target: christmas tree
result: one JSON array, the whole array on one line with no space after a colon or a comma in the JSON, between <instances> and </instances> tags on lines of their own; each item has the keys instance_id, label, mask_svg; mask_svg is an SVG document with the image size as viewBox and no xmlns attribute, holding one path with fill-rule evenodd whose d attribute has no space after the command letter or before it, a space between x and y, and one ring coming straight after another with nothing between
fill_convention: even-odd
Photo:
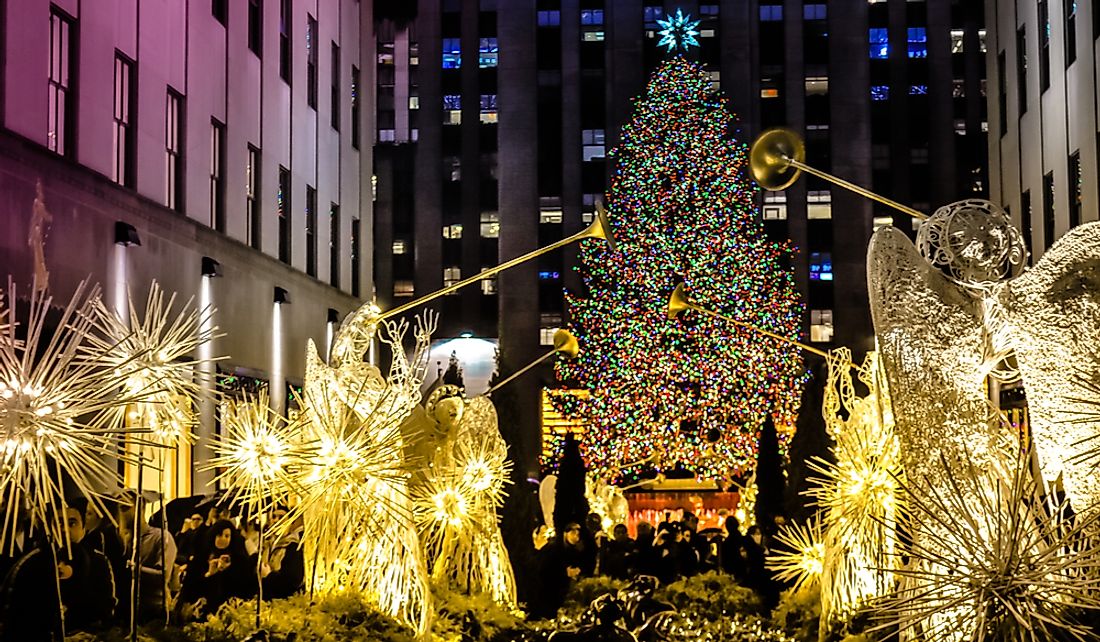
<instances>
[{"instance_id":1,"label":"christmas tree","mask_svg":"<svg viewBox=\"0 0 1100 642\"><path fill-rule=\"evenodd\" d=\"M616 168L607 196L609 216L618 248L610 253L604 244L584 243L580 269L587 292L567 294L567 304L581 349L578 359L557 364L560 380L592 390L591 400L581 409L591 424L582 441L589 468L611 479L635 478L645 468L668 469L679 464L702 478L729 479L753 468L760 429L768 415L783 434L793 428L804 374L799 349L705 315L691 314L668 320L665 307L673 287L682 280L694 303L790 339L798 339L803 309L794 288L789 264L790 246L767 239L755 204L757 188L746 175L748 148L732 139L733 118L705 71L679 56L666 61L653 75L643 96L635 101L633 120L622 129L621 142L609 155ZM645 466L625 466L645 459Z\"/></svg>"}]
</instances>

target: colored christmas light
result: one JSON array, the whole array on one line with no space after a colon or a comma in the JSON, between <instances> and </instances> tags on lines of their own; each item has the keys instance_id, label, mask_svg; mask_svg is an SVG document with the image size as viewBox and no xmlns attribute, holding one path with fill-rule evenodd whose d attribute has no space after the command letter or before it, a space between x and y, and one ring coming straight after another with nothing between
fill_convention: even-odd
<instances>
[{"instance_id":1,"label":"colored christmas light","mask_svg":"<svg viewBox=\"0 0 1100 642\"><path fill-rule=\"evenodd\" d=\"M675 56L655 72L644 95L636 101L634 117L622 130L620 145L610 153L617 166L606 197L618 248L610 253L602 242L582 245L580 271L588 292L583 296L571 292L565 297L582 351L576 360L558 362L559 379L591 389L594 395L580 408L590 423L582 442L589 468L612 480L620 477L622 465L662 453L652 467L661 470L680 466L709 479L730 479L754 468L759 427L770 412L781 434L793 430L804 373L799 349L696 313L671 321L666 314L668 295L683 280L696 304L792 339L798 339L803 312L788 265L793 248L766 238L755 202L757 188L746 175L748 148L732 139L733 121L725 100L713 92L710 77L698 66Z\"/></svg>"}]
</instances>

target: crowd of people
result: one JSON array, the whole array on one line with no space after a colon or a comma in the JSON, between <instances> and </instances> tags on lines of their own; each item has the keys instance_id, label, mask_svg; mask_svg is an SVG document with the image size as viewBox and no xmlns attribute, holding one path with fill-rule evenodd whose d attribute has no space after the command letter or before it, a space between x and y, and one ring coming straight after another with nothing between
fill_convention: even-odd
<instances>
[{"instance_id":1,"label":"crowd of people","mask_svg":"<svg viewBox=\"0 0 1100 642\"><path fill-rule=\"evenodd\" d=\"M621 580L629 580L641 575L654 576L663 584L709 571L728 573L741 585L756 592L765 605L774 605L782 588L765 565L769 550L775 546L774 535L785 519L778 515L764 528L754 524L742 534L741 525L735 516L726 516L722 528L699 529L699 519L693 514L686 511L680 521L663 520L656 528L646 521L636 523L636 536L632 538L625 524L615 524L609 534L603 529L600 515L593 513L583 523L569 522L551 540L547 538L548 529L542 526L535 536L540 578L538 594L532 599L531 612L535 617L552 617L562 605L572 585L584 577L604 575Z\"/></svg>"},{"instance_id":2,"label":"crowd of people","mask_svg":"<svg viewBox=\"0 0 1100 642\"><path fill-rule=\"evenodd\" d=\"M171 618L175 623L205 617L233 597L252 599L262 590L263 599L285 598L301 590L304 584L304 560L301 545L301 526L261 544L259 524L230 515L226 507L210 506L207 511L193 511L174 534L159 527L160 519L134 518L144 513L141 499L130 490L106 505L112 515L105 515L85 501L74 500L66 506L67 544L51 544L25 520L17 520L10 546L0 554L0 640L40 641L60 639L62 633L101 631L112 626L129 627L132 619L139 624ZM276 507L270 519L280 519L287 513L284 507Z\"/></svg>"}]
</instances>

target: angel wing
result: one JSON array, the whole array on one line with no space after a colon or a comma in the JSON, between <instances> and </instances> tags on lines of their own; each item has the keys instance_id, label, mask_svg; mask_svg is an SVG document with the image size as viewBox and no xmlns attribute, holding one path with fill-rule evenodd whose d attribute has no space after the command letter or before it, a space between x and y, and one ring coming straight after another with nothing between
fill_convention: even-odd
<instances>
[{"instance_id":1,"label":"angel wing","mask_svg":"<svg viewBox=\"0 0 1100 642\"><path fill-rule=\"evenodd\" d=\"M893 397L893 408L904 468L911 479L942 476L941 453L951 463L967 458L982 468L991 464L997 441L986 396L981 305L924 260L910 240L897 229L887 226L875 232L869 247L867 272L872 315L884 371Z\"/></svg>"},{"instance_id":2,"label":"angel wing","mask_svg":"<svg viewBox=\"0 0 1100 642\"><path fill-rule=\"evenodd\" d=\"M1077 511L1100 508L1100 477L1096 473L1100 453L1100 349L1100 223L1092 222L1072 229L1052 246L1031 270L1001 286L995 295L1009 330L1008 335L1016 353L1028 400L1031 433L1045 481L1052 483L1061 477L1066 494Z\"/></svg>"}]
</instances>

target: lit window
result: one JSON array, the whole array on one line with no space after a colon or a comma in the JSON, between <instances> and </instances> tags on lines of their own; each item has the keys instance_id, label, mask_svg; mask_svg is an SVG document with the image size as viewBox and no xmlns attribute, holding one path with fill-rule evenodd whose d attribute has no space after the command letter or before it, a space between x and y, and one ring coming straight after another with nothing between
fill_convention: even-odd
<instances>
[{"instance_id":1,"label":"lit window","mask_svg":"<svg viewBox=\"0 0 1100 642\"><path fill-rule=\"evenodd\" d=\"M803 6L804 20L825 20L827 16L826 5L824 4L808 4Z\"/></svg>"},{"instance_id":2,"label":"lit window","mask_svg":"<svg viewBox=\"0 0 1100 642\"><path fill-rule=\"evenodd\" d=\"M783 9L782 5L762 5L759 7L760 11L760 21L783 21Z\"/></svg>"},{"instance_id":3,"label":"lit window","mask_svg":"<svg viewBox=\"0 0 1100 642\"><path fill-rule=\"evenodd\" d=\"M415 292L413 280L396 280L394 283L394 297L401 298L406 298L413 297Z\"/></svg>"},{"instance_id":4,"label":"lit window","mask_svg":"<svg viewBox=\"0 0 1100 642\"><path fill-rule=\"evenodd\" d=\"M498 40L494 37L488 38L480 38L479 43L479 68L492 68L497 67L498 59Z\"/></svg>"},{"instance_id":5,"label":"lit window","mask_svg":"<svg viewBox=\"0 0 1100 642\"><path fill-rule=\"evenodd\" d=\"M958 29L953 29L950 31L951 47L951 53L964 53L964 40L965 34L964 30Z\"/></svg>"},{"instance_id":6,"label":"lit window","mask_svg":"<svg viewBox=\"0 0 1100 642\"><path fill-rule=\"evenodd\" d=\"M560 10L549 10L547 11L538 11L537 18L538 26L543 27L556 26L560 26Z\"/></svg>"},{"instance_id":7,"label":"lit window","mask_svg":"<svg viewBox=\"0 0 1100 642\"><path fill-rule=\"evenodd\" d=\"M451 266L443 268L443 283L444 287L452 286L460 281L462 277L460 267L456 266ZM449 294L455 294L453 291Z\"/></svg>"},{"instance_id":8,"label":"lit window","mask_svg":"<svg viewBox=\"0 0 1100 642\"><path fill-rule=\"evenodd\" d=\"M497 294L497 278L496 275L480 280L482 295L493 295ZM487 266L485 270L489 269Z\"/></svg>"},{"instance_id":9,"label":"lit window","mask_svg":"<svg viewBox=\"0 0 1100 642\"><path fill-rule=\"evenodd\" d=\"M833 281L831 257L831 253L827 252L814 252L810 254L809 275L809 279L813 281Z\"/></svg>"},{"instance_id":10,"label":"lit window","mask_svg":"<svg viewBox=\"0 0 1100 642\"><path fill-rule=\"evenodd\" d=\"M601 9L586 9L581 11L581 25L604 25L604 11Z\"/></svg>"},{"instance_id":11,"label":"lit window","mask_svg":"<svg viewBox=\"0 0 1100 642\"><path fill-rule=\"evenodd\" d=\"M457 69L461 67L461 47L459 38L444 38L442 49L442 67L445 69Z\"/></svg>"},{"instance_id":12,"label":"lit window","mask_svg":"<svg viewBox=\"0 0 1100 642\"><path fill-rule=\"evenodd\" d=\"M562 223L563 217L562 210L559 208L542 208L540 211L540 224L558 224Z\"/></svg>"},{"instance_id":13,"label":"lit window","mask_svg":"<svg viewBox=\"0 0 1100 642\"><path fill-rule=\"evenodd\" d=\"M600 196L601 195L590 193L582 194L582 222L586 223L591 223L595 217L595 205Z\"/></svg>"},{"instance_id":14,"label":"lit window","mask_svg":"<svg viewBox=\"0 0 1100 642\"><path fill-rule=\"evenodd\" d=\"M499 214L495 211L486 211L480 213L480 236L483 238L499 238L500 225L499 220Z\"/></svg>"},{"instance_id":15,"label":"lit window","mask_svg":"<svg viewBox=\"0 0 1100 642\"><path fill-rule=\"evenodd\" d=\"M987 52L986 37L986 29L979 29L978 33L979 37L979 50L982 54Z\"/></svg>"},{"instance_id":16,"label":"lit window","mask_svg":"<svg viewBox=\"0 0 1100 642\"><path fill-rule=\"evenodd\" d=\"M540 344L544 346L549 346L554 345L554 336L559 328L540 328Z\"/></svg>"},{"instance_id":17,"label":"lit window","mask_svg":"<svg viewBox=\"0 0 1100 642\"><path fill-rule=\"evenodd\" d=\"M889 97L889 85L872 85L870 89L872 101L886 101Z\"/></svg>"},{"instance_id":18,"label":"lit window","mask_svg":"<svg viewBox=\"0 0 1100 642\"><path fill-rule=\"evenodd\" d=\"M779 98L779 89L776 87L765 87L760 89L760 94L761 98Z\"/></svg>"},{"instance_id":19,"label":"lit window","mask_svg":"<svg viewBox=\"0 0 1100 642\"><path fill-rule=\"evenodd\" d=\"M461 95L443 95L444 116L443 125L457 125L461 124Z\"/></svg>"},{"instance_id":20,"label":"lit window","mask_svg":"<svg viewBox=\"0 0 1100 642\"><path fill-rule=\"evenodd\" d=\"M717 91L720 87L720 82L721 76L720 71L716 70L711 71L706 72L710 78L711 82L711 89Z\"/></svg>"},{"instance_id":21,"label":"lit window","mask_svg":"<svg viewBox=\"0 0 1100 642\"><path fill-rule=\"evenodd\" d=\"M605 40L605 34L603 30L595 30L593 31L584 31L582 34L582 41L589 42L601 42Z\"/></svg>"},{"instance_id":22,"label":"lit window","mask_svg":"<svg viewBox=\"0 0 1100 642\"><path fill-rule=\"evenodd\" d=\"M873 227L875 231L885 226L893 226L893 217L889 215L884 216L875 216L873 219Z\"/></svg>"},{"instance_id":23,"label":"lit window","mask_svg":"<svg viewBox=\"0 0 1100 642\"><path fill-rule=\"evenodd\" d=\"M927 85L911 85L909 89L909 95L927 95L928 89Z\"/></svg>"},{"instance_id":24,"label":"lit window","mask_svg":"<svg viewBox=\"0 0 1100 642\"><path fill-rule=\"evenodd\" d=\"M491 124L497 122L497 94L482 94L480 97L480 104L479 121L484 124Z\"/></svg>"},{"instance_id":25,"label":"lit window","mask_svg":"<svg viewBox=\"0 0 1100 642\"><path fill-rule=\"evenodd\" d=\"M787 220L787 198L785 192L766 191L764 194L764 204L762 210L762 216L763 220Z\"/></svg>"},{"instance_id":26,"label":"lit window","mask_svg":"<svg viewBox=\"0 0 1100 642\"><path fill-rule=\"evenodd\" d=\"M458 239L462 238L463 227L462 224L451 224L449 225L443 226L442 230L443 238L448 239Z\"/></svg>"},{"instance_id":27,"label":"lit window","mask_svg":"<svg viewBox=\"0 0 1100 642\"><path fill-rule=\"evenodd\" d=\"M909 58L927 58L927 35L925 27L911 27L907 29L908 55Z\"/></svg>"},{"instance_id":28,"label":"lit window","mask_svg":"<svg viewBox=\"0 0 1100 642\"><path fill-rule=\"evenodd\" d=\"M952 86L952 94L953 98L965 98L965 80L961 79L953 79Z\"/></svg>"},{"instance_id":29,"label":"lit window","mask_svg":"<svg viewBox=\"0 0 1100 642\"><path fill-rule=\"evenodd\" d=\"M409 247L408 241L401 239L395 239L392 244L392 253L395 255L403 255L408 253Z\"/></svg>"},{"instance_id":30,"label":"lit window","mask_svg":"<svg viewBox=\"0 0 1100 642\"><path fill-rule=\"evenodd\" d=\"M831 219L831 192L828 190L811 190L807 192L807 217L810 219Z\"/></svg>"},{"instance_id":31,"label":"lit window","mask_svg":"<svg viewBox=\"0 0 1100 642\"><path fill-rule=\"evenodd\" d=\"M539 280L560 280L560 272L556 271L539 271Z\"/></svg>"},{"instance_id":32,"label":"lit window","mask_svg":"<svg viewBox=\"0 0 1100 642\"><path fill-rule=\"evenodd\" d=\"M409 96L408 108L411 110L415 110L419 109L419 96Z\"/></svg>"},{"instance_id":33,"label":"lit window","mask_svg":"<svg viewBox=\"0 0 1100 642\"><path fill-rule=\"evenodd\" d=\"M589 161L598 158L605 158L605 131L602 129L582 130L582 143L583 161Z\"/></svg>"},{"instance_id":34,"label":"lit window","mask_svg":"<svg viewBox=\"0 0 1100 642\"><path fill-rule=\"evenodd\" d=\"M833 336L833 317L832 310L811 310L810 316L811 326L810 338L811 342L820 343L826 343L831 341Z\"/></svg>"},{"instance_id":35,"label":"lit window","mask_svg":"<svg viewBox=\"0 0 1100 642\"><path fill-rule=\"evenodd\" d=\"M818 95L824 95L828 93L829 82L828 77L822 76L817 77L807 77L805 80L805 92L807 96Z\"/></svg>"},{"instance_id":36,"label":"lit window","mask_svg":"<svg viewBox=\"0 0 1100 642\"><path fill-rule=\"evenodd\" d=\"M869 54L871 59L887 59L889 56L889 45L888 30L885 28L871 28L869 31Z\"/></svg>"}]
</instances>

